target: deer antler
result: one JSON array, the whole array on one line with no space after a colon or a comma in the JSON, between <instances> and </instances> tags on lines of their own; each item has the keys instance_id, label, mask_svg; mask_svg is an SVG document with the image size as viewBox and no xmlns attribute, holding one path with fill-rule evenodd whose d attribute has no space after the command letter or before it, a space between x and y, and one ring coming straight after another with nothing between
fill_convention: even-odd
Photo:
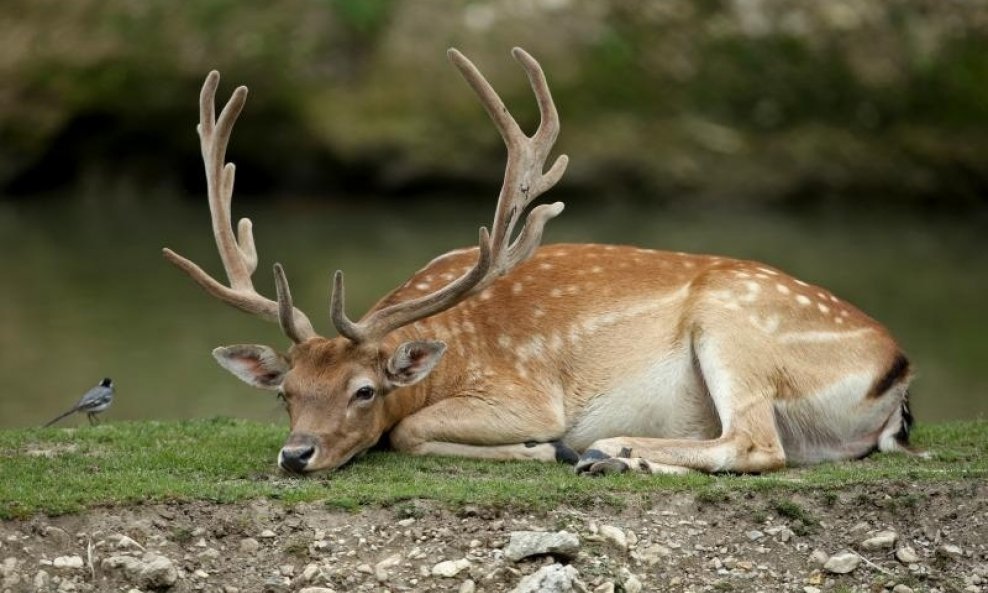
<instances>
[{"instance_id":1,"label":"deer antler","mask_svg":"<svg viewBox=\"0 0 988 593\"><path fill-rule=\"evenodd\" d=\"M487 228L481 228L478 261L470 270L446 286L430 294L371 312L355 324L344 314L344 287L342 271L336 271L331 307L332 321L340 334L356 342L378 339L400 327L450 308L470 294L478 292L531 256L541 241L545 224L564 210L563 202L537 206L529 213L524 226L515 240L511 240L516 223L526 208L533 200L556 184L563 174L569 158L561 155L548 171L543 173L548 156L559 132L559 118L543 72L538 62L522 49L514 47L512 54L525 70L538 103L541 119L539 127L531 137L526 136L489 83L472 62L455 49L448 50L449 58L474 90L504 140L507 150L507 163L493 223L493 236L488 236Z\"/></svg>"},{"instance_id":2,"label":"deer antler","mask_svg":"<svg viewBox=\"0 0 988 593\"><path fill-rule=\"evenodd\" d=\"M283 331L293 342L298 343L317 335L305 313L293 307L287 281L280 265L276 263L274 270L279 298L277 302L263 297L254 288L251 277L257 267L257 254L252 231L252 222L247 218L240 219L236 235L231 224L231 204L234 186L235 166L231 163L225 163L226 150L233 127L246 101L247 89L244 85L237 88L222 110L217 121L215 113L215 96L220 78L218 72L212 70L205 80L200 96L200 121L197 127L206 174L208 198L214 236L219 254L230 284L225 286L210 276L200 266L167 248L162 249L165 258L181 269L211 295L241 310L268 320L279 321Z\"/></svg>"}]
</instances>

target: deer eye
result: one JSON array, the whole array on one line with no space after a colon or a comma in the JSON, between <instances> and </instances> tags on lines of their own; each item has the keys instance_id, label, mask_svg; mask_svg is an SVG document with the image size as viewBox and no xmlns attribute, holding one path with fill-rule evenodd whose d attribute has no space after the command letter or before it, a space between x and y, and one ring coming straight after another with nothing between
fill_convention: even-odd
<instances>
[{"instance_id":1,"label":"deer eye","mask_svg":"<svg viewBox=\"0 0 988 593\"><path fill-rule=\"evenodd\" d=\"M365 386L358 389L352 396L352 400L356 402L365 402L369 401L375 397L376 393L374 388L370 386Z\"/></svg>"}]
</instances>

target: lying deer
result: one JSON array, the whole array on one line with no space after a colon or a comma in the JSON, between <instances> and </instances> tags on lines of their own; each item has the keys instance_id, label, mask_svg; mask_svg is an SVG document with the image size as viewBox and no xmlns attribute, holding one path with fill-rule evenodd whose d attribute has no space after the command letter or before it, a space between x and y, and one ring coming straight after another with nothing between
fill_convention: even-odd
<instances>
[{"instance_id":1,"label":"lying deer","mask_svg":"<svg viewBox=\"0 0 988 593\"><path fill-rule=\"evenodd\" d=\"M293 302L282 266L274 264L277 300L259 295L250 279L258 263L250 219L241 219L235 234L229 218L235 165L223 163L231 130L246 100L246 87L237 88L217 119L213 109L219 74L209 73L201 93L199 128L213 230L229 286L216 281L194 263L166 248L163 254L213 296L248 313L277 322L293 344L284 355L262 344L219 347L212 353L221 365L250 385L278 392L286 403L292 430L277 459L283 469L297 474L337 468L376 444L386 432L398 452L494 459L528 459L574 463L578 472L766 472L794 464L863 457L874 451L907 451L911 417L907 403L910 364L885 328L834 294L757 262L609 245L573 244L539 246L545 224L563 210L563 203L534 206L516 236L515 227L530 203L562 178L568 159L562 155L545 171L546 160L559 131L558 115L540 65L521 48L512 53L525 70L537 100L542 122L532 137L524 134L484 76L457 50L449 50L450 59L477 94L507 146L507 165L491 229L480 228L478 246L449 252L434 259L355 322L345 314L343 273L335 273L330 311L338 337L323 338Z\"/></svg>"}]
</instances>

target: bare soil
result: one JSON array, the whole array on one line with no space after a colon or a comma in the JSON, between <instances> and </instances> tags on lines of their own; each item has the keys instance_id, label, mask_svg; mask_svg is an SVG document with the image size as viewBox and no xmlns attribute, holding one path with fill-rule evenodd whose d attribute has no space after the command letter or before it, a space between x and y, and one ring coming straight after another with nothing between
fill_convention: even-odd
<instances>
[{"instance_id":1,"label":"bare soil","mask_svg":"<svg viewBox=\"0 0 988 593\"><path fill-rule=\"evenodd\" d=\"M446 507L427 501L410 501L388 508L345 512L324 503L290 505L264 499L236 506L197 502L93 509L81 514L0 523L1 591L205 591L210 592L299 591L312 586L338 591L511 591L523 577L554 561L572 565L580 575L576 590L597 591L884 591L988 591L988 485L972 481L938 485L901 483L853 487L838 491L701 494L655 492L646 500L629 501L622 509L609 505L536 512L510 508ZM565 530L580 536L580 550L574 557L533 557L512 563L502 552L514 530ZM838 575L825 570L821 561L844 550L860 557L852 572ZM162 555L165 569L154 576L124 569L122 556L148 561ZM870 549L862 543L882 531L894 531L897 539L890 547ZM438 576L447 567L454 576Z\"/></svg>"}]
</instances>

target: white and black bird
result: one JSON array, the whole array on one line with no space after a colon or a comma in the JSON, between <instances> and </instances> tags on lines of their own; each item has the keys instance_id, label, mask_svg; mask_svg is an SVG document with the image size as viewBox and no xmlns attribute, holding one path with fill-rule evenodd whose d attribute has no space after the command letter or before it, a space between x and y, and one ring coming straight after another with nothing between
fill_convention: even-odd
<instances>
[{"instance_id":1,"label":"white and black bird","mask_svg":"<svg viewBox=\"0 0 988 593\"><path fill-rule=\"evenodd\" d=\"M111 378L103 378L100 383L85 393L75 406L64 413L47 422L43 427L47 427L72 414L77 412L82 413L86 413L91 425L97 424L96 415L104 411L110 407L113 401L114 391L114 386Z\"/></svg>"}]
</instances>

